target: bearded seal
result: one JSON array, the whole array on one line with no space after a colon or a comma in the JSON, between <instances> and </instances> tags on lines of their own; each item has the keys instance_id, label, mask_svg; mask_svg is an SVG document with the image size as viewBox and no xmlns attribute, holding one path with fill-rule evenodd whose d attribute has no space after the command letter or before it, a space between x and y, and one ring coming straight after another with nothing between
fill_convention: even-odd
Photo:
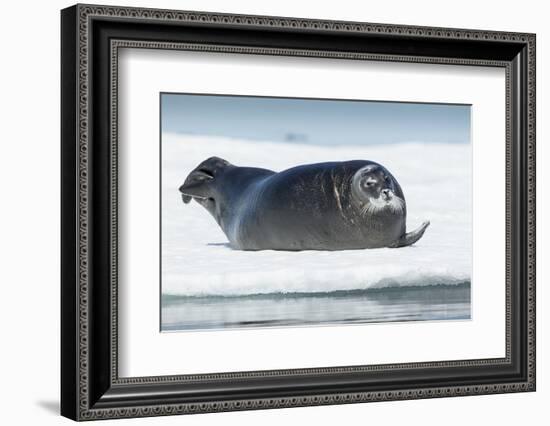
<instances>
[{"instance_id":1,"label":"bearded seal","mask_svg":"<svg viewBox=\"0 0 550 426\"><path fill-rule=\"evenodd\" d=\"M212 215L227 237L232 248L243 250L339 250L410 246L421 238L430 222L425 222L416 230L406 234L406 204L402 189L397 181L385 167L372 161L358 160L301 165L279 172L260 168L236 166L219 157L211 157L199 164L187 177L179 189L184 203L188 203L193 199L201 205Z\"/></svg>"}]
</instances>

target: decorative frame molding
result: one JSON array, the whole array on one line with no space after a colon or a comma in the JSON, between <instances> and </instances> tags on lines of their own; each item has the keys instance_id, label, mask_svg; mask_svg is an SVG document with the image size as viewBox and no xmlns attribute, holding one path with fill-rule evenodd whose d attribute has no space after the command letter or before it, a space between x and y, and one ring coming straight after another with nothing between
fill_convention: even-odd
<instances>
[{"instance_id":1,"label":"decorative frame molding","mask_svg":"<svg viewBox=\"0 0 550 426\"><path fill-rule=\"evenodd\" d=\"M535 390L535 35L518 33L285 18L83 5L77 5L62 11L62 334L62 414L76 420L176 414L454 396ZM228 373L200 375L118 378L117 275L117 125L118 49L124 47L187 50L282 56L307 56L342 59L430 63L503 67L506 71L506 245L506 357L495 359ZM284 35L283 44L310 32L328 37L338 49L247 45L243 29ZM208 399L183 393L180 398L168 398L162 389L193 385L209 393L234 379L249 380L252 388L273 386L272 397L243 397L251 389L235 394L215 392ZM176 26L183 29L223 28L241 38L239 44L222 44L195 40L202 35L191 34L189 42L175 39L173 33L160 31ZM504 369L509 380L479 380L467 385L445 383L444 372L456 369L465 372L491 367ZM293 390L289 380L311 377L328 384L333 376L349 377L350 383L345 390L324 392L321 383L313 392ZM399 373L425 370L442 381L435 386L415 387L403 385ZM395 389L378 389L371 383L361 388L355 381L380 372L395 375ZM424 54L412 55L387 51L387 41L411 45L424 44L418 49ZM159 41L141 39L123 26L129 23L139 23L145 30L159 35ZM464 55L447 56L432 54L440 46L451 46ZM374 41L367 51L353 50L355 37ZM349 34L349 49L330 37ZM286 380L287 391L279 390L278 378ZM98 124L100 116L108 121L108 126ZM99 178L98 163L107 177ZM99 246L109 257L103 259Z\"/></svg>"}]
</instances>

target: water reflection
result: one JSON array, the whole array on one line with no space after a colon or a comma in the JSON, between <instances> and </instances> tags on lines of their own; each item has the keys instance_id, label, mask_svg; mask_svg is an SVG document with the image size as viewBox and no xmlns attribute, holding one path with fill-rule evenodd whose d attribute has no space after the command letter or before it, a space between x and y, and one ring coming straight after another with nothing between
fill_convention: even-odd
<instances>
[{"instance_id":1,"label":"water reflection","mask_svg":"<svg viewBox=\"0 0 550 426\"><path fill-rule=\"evenodd\" d=\"M238 328L295 326L406 321L470 319L470 283L463 283L459 285L377 289L353 291L340 291L328 293L302 293L235 296L179 297L163 297L162 302L162 331L175 331Z\"/></svg>"}]
</instances>

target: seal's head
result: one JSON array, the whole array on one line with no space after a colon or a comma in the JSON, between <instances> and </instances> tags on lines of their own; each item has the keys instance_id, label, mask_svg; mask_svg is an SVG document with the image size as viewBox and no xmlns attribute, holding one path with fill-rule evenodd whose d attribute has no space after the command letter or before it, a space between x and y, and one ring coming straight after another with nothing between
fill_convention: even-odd
<instances>
[{"instance_id":1,"label":"seal's head","mask_svg":"<svg viewBox=\"0 0 550 426\"><path fill-rule=\"evenodd\" d=\"M405 201L401 189L393 176L382 166L378 164L370 164L359 169L353 176L351 184L353 197L357 202L362 214L404 214L405 210Z\"/></svg>"}]
</instances>

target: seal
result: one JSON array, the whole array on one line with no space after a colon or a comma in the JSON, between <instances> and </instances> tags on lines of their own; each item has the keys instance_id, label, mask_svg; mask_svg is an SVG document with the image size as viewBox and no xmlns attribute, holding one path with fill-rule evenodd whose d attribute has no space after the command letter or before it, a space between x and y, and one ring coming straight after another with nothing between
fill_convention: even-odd
<instances>
[{"instance_id":1,"label":"seal","mask_svg":"<svg viewBox=\"0 0 550 426\"><path fill-rule=\"evenodd\" d=\"M279 172L260 168L236 166L219 157L211 157L199 164L187 177L179 189L184 203L188 203L193 199L201 205L212 215L227 237L232 248L243 250L339 250L390 247L394 248L412 245L422 237L430 222L424 222L417 230L406 233L406 205L403 191L394 176L383 166L372 161L358 160L301 165Z\"/></svg>"}]
</instances>

